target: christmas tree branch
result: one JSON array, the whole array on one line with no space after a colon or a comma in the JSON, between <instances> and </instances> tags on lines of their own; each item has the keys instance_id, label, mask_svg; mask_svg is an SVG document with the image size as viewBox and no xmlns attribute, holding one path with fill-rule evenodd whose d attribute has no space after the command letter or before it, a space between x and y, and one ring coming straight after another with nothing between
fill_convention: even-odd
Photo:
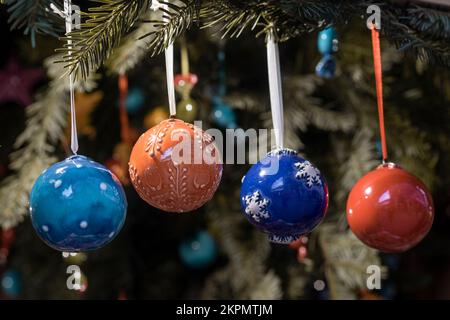
<instances>
[{"instance_id":1,"label":"christmas tree branch","mask_svg":"<svg viewBox=\"0 0 450 320\"><path fill-rule=\"evenodd\" d=\"M19 223L28 212L28 199L33 183L43 170L57 160L53 155L56 146L62 135L67 122L68 104L68 81L66 77L61 79L62 70L61 65L55 63L59 56L47 58L45 63L49 77L53 79L45 92L37 97L37 101L27 108L27 117L25 130L17 138L14 145L15 151L10 156L10 168L14 173L5 179L0 185L0 201L3 205L0 214L0 226L6 229L13 227ZM95 86L94 81L88 81L82 85L77 82L77 88L90 89Z\"/></svg>"},{"instance_id":2,"label":"christmas tree branch","mask_svg":"<svg viewBox=\"0 0 450 320\"><path fill-rule=\"evenodd\" d=\"M143 39L148 38L148 49L152 57L153 56L159 54L164 51L164 49L192 25L193 22L198 20L198 16L200 5L200 0L178 0L182 3L180 5L169 2L159 2L162 4L166 4L169 9L159 9L163 12L162 21L156 20L143 21L152 25L154 29L138 39Z\"/></svg>"},{"instance_id":3,"label":"christmas tree branch","mask_svg":"<svg viewBox=\"0 0 450 320\"><path fill-rule=\"evenodd\" d=\"M91 71L97 70L101 65L110 55L112 51L120 42L122 36L132 28L138 19L149 7L149 0L93 0L104 4L98 7L90 8L88 13L83 14L87 17L80 30L75 30L63 40L72 40L71 48L67 43L61 51L64 53L63 59L70 72L74 73L77 77L87 78Z\"/></svg>"},{"instance_id":4,"label":"christmas tree branch","mask_svg":"<svg viewBox=\"0 0 450 320\"><path fill-rule=\"evenodd\" d=\"M4 2L8 7L9 18L8 21L11 25L11 29L24 29L24 34L29 34L34 48L36 39L35 41L36 34L45 34L57 37L62 31L62 19L58 19L56 15L52 13L50 8L51 0L5 0Z\"/></svg>"}]
</instances>

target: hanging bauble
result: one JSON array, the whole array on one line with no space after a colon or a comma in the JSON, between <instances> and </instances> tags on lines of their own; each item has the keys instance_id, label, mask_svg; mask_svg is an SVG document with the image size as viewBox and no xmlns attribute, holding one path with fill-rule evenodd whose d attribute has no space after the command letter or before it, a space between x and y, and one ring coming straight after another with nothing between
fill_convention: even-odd
<instances>
[{"instance_id":1,"label":"hanging bauble","mask_svg":"<svg viewBox=\"0 0 450 320\"><path fill-rule=\"evenodd\" d=\"M347 220L352 231L366 245L384 252L402 252L411 248L420 242L431 228L434 216L434 208L432 198L425 185L418 179L395 164L390 163L381 165L361 178L351 190L347 203Z\"/></svg>"},{"instance_id":2,"label":"hanging bauble","mask_svg":"<svg viewBox=\"0 0 450 320\"><path fill-rule=\"evenodd\" d=\"M312 231L324 218L328 205L328 188L325 180L317 168L308 161L299 156L295 151L287 149L278 149L268 153L266 158L253 165L243 179L240 196L242 208L248 220L253 224L269 235L269 240L278 243L290 243L304 234Z\"/></svg>"},{"instance_id":3,"label":"hanging bauble","mask_svg":"<svg viewBox=\"0 0 450 320\"><path fill-rule=\"evenodd\" d=\"M186 98L188 99L182 99L177 105L177 118L186 122L193 123L196 119L197 121L198 110L198 106L196 102L190 98Z\"/></svg>"},{"instance_id":4,"label":"hanging bauble","mask_svg":"<svg viewBox=\"0 0 450 320\"><path fill-rule=\"evenodd\" d=\"M336 59L331 55L338 50L338 42L337 35L333 27L330 26L320 32L319 31L317 43L319 52L323 55L322 59L318 63L315 70L317 76L329 79L335 77L336 67Z\"/></svg>"},{"instance_id":5,"label":"hanging bauble","mask_svg":"<svg viewBox=\"0 0 450 320\"><path fill-rule=\"evenodd\" d=\"M335 76L336 68L336 59L331 55L327 54L321 59L317 65L315 70L317 76L328 79L332 78Z\"/></svg>"},{"instance_id":6,"label":"hanging bauble","mask_svg":"<svg viewBox=\"0 0 450 320\"><path fill-rule=\"evenodd\" d=\"M213 141L212 137L193 125L178 119L171 118L150 129L140 137L133 148L129 163L129 171L132 183L140 196L151 205L168 212L188 212L196 209L212 198L220 182L222 172L221 155Z\"/></svg>"},{"instance_id":7,"label":"hanging bauble","mask_svg":"<svg viewBox=\"0 0 450 320\"><path fill-rule=\"evenodd\" d=\"M223 100L219 97L215 97L213 100L212 118L215 123L222 128L227 129L237 129L236 119L236 115L234 111L230 106L223 102Z\"/></svg>"},{"instance_id":8,"label":"hanging bauble","mask_svg":"<svg viewBox=\"0 0 450 320\"><path fill-rule=\"evenodd\" d=\"M131 88L128 92L126 99L126 104L125 102L127 112L130 114L135 114L141 110L144 105L145 101L145 96L140 88ZM116 106L119 107L119 101Z\"/></svg>"},{"instance_id":9,"label":"hanging bauble","mask_svg":"<svg viewBox=\"0 0 450 320\"><path fill-rule=\"evenodd\" d=\"M319 52L323 55L331 54L332 53L337 51L338 49L338 45L337 34L335 30L332 26L330 26L319 32L318 37L317 44Z\"/></svg>"},{"instance_id":10,"label":"hanging bauble","mask_svg":"<svg viewBox=\"0 0 450 320\"><path fill-rule=\"evenodd\" d=\"M215 259L217 255L217 247L214 239L207 231L197 232L194 237L188 239L182 242L179 247L179 251L180 257L184 264L192 268L202 268L207 266L211 264Z\"/></svg>"},{"instance_id":11,"label":"hanging bauble","mask_svg":"<svg viewBox=\"0 0 450 320\"><path fill-rule=\"evenodd\" d=\"M94 250L104 246L112 240L121 229L125 221L127 204L124 191L117 177L100 164L95 162L84 156L75 155L51 166L42 173L35 182L30 195L30 212L32 223L40 238L52 248L65 252L74 252Z\"/></svg>"},{"instance_id":12,"label":"hanging bauble","mask_svg":"<svg viewBox=\"0 0 450 320\"><path fill-rule=\"evenodd\" d=\"M0 283L1 287L2 294L9 298L14 298L18 297L21 293L22 291L22 279L20 273L15 269L8 269L2 274Z\"/></svg>"},{"instance_id":13,"label":"hanging bauble","mask_svg":"<svg viewBox=\"0 0 450 320\"><path fill-rule=\"evenodd\" d=\"M189 93L197 83L198 79L197 75L189 73L187 74L179 74L174 77L175 88L179 94L183 95L187 92Z\"/></svg>"},{"instance_id":14,"label":"hanging bauble","mask_svg":"<svg viewBox=\"0 0 450 320\"><path fill-rule=\"evenodd\" d=\"M167 109L168 108L160 106L156 107L145 116L144 121L144 128L149 129L157 125L169 117L169 112L168 114Z\"/></svg>"}]
</instances>

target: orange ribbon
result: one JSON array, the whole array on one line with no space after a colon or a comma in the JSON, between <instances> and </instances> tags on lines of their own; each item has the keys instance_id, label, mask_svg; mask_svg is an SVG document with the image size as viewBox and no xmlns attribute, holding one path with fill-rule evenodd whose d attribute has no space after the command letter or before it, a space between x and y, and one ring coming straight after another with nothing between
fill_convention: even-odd
<instances>
[{"instance_id":1,"label":"orange ribbon","mask_svg":"<svg viewBox=\"0 0 450 320\"><path fill-rule=\"evenodd\" d=\"M372 43L373 49L374 65L376 85L377 100L378 108L379 122L381 141L383 162L386 162L388 155L385 130L384 117L383 94L382 78L382 74L381 53L380 46L379 31L373 25L372 30Z\"/></svg>"}]
</instances>

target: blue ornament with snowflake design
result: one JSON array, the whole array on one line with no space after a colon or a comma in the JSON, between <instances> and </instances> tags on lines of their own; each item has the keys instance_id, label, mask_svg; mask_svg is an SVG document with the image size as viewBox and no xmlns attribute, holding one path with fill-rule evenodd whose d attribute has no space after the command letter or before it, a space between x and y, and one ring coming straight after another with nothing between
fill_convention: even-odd
<instances>
[{"instance_id":1,"label":"blue ornament with snowflake design","mask_svg":"<svg viewBox=\"0 0 450 320\"><path fill-rule=\"evenodd\" d=\"M328 187L326 181L317 168L308 161L299 156L295 151L288 149L279 149L270 152L264 159L253 165L243 179L240 196L242 209L249 221L268 235L270 241L277 243L291 243L302 235L310 232L321 222L325 215L328 207Z\"/></svg>"},{"instance_id":2,"label":"blue ornament with snowflake design","mask_svg":"<svg viewBox=\"0 0 450 320\"><path fill-rule=\"evenodd\" d=\"M90 251L102 247L108 243L116 236L123 226L126 215L127 203L124 191L119 181L108 169L84 156L75 155L51 166L40 175L33 186L30 197L30 213L33 226L41 239L52 248L66 252Z\"/></svg>"}]
</instances>

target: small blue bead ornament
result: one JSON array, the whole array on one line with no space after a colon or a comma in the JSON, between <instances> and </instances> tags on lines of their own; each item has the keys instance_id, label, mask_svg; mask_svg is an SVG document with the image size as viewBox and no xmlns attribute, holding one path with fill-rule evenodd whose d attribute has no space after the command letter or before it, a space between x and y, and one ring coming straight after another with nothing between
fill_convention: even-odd
<instances>
[{"instance_id":1,"label":"small blue bead ornament","mask_svg":"<svg viewBox=\"0 0 450 320\"><path fill-rule=\"evenodd\" d=\"M327 54L320 60L316 67L316 75L322 78L324 78L329 79L334 77L335 76L336 68L336 61L335 57L329 54Z\"/></svg>"},{"instance_id":2,"label":"small blue bead ornament","mask_svg":"<svg viewBox=\"0 0 450 320\"><path fill-rule=\"evenodd\" d=\"M336 69L336 60L332 54L338 50L338 46L337 33L333 27L330 26L318 33L317 47L319 51L323 56L316 67L316 73L319 77L326 78L330 78L334 77Z\"/></svg>"},{"instance_id":3,"label":"small blue bead ornament","mask_svg":"<svg viewBox=\"0 0 450 320\"><path fill-rule=\"evenodd\" d=\"M328 205L328 187L324 178L316 167L301 157L293 150L283 148L269 152L266 158L253 165L243 179L240 196L242 209L249 221L268 235L271 242L280 243L290 243L304 234L311 232L322 220L326 213Z\"/></svg>"},{"instance_id":4,"label":"small blue bead ornament","mask_svg":"<svg viewBox=\"0 0 450 320\"><path fill-rule=\"evenodd\" d=\"M180 257L184 264L192 268L202 268L207 266L211 264L215 259L217 255L217 247L214 239L209 233L205 231L199 232L193 237L182 242L179 247L179 251Z\"/></svg>"},{"instance_id":5,"label":"small blue bead ornament","mask_svg":"<svg viewBox=\"0 0 450 320\"><path fill-rule=\"evenodd\" d=\"M104 166L84 156L74 155L46 169L37 179L32 189L30 197L30 213L33 226L41 239L52 248L65 252L72 252L89 251L101 248L110 242L120 231L124 223L126 216L127 203L124 191L118 179Z\"/></svg>"},{"instance_id":6,"label":"small blue bead ornament","mask_svg":"<svg viewBox=\"0 0 450 320\"><path fill-rule=\"evenodd\" d=\"M144 105L145 101L145 97L141 89L137 88L131 88L128 92L126 99L126 104L125 102L127 112L130 114L135 114L141 110ZM120 103L117 103L117 107L119 107Z\"/></svg>"},{"instance_id":7,"label":"small blue bead ornament","mask_svg":"<svg viewBox=\"0 0 450 320\"><path fill-rule=\"evenodd\" d=\"M223 102L220 97L214 97L213 102L213 107L212 116L213 120L216 124L222 128L229 129L237 129L236 119L236 115L234 111L230 106Z\"/></svg>"},{"instance_id":8,"label":"small blue bead ornament","mask_svg":"<svg viewBox=\"0 0 450 320\"><path fill-rule=\"evenodd\" d=\"M15 269L8 269L2 274L0 285L2 294L9 298L15 298L19 296L21 294L22 290L22 279L20 273Z\"/></svg>"}]
</instances>

